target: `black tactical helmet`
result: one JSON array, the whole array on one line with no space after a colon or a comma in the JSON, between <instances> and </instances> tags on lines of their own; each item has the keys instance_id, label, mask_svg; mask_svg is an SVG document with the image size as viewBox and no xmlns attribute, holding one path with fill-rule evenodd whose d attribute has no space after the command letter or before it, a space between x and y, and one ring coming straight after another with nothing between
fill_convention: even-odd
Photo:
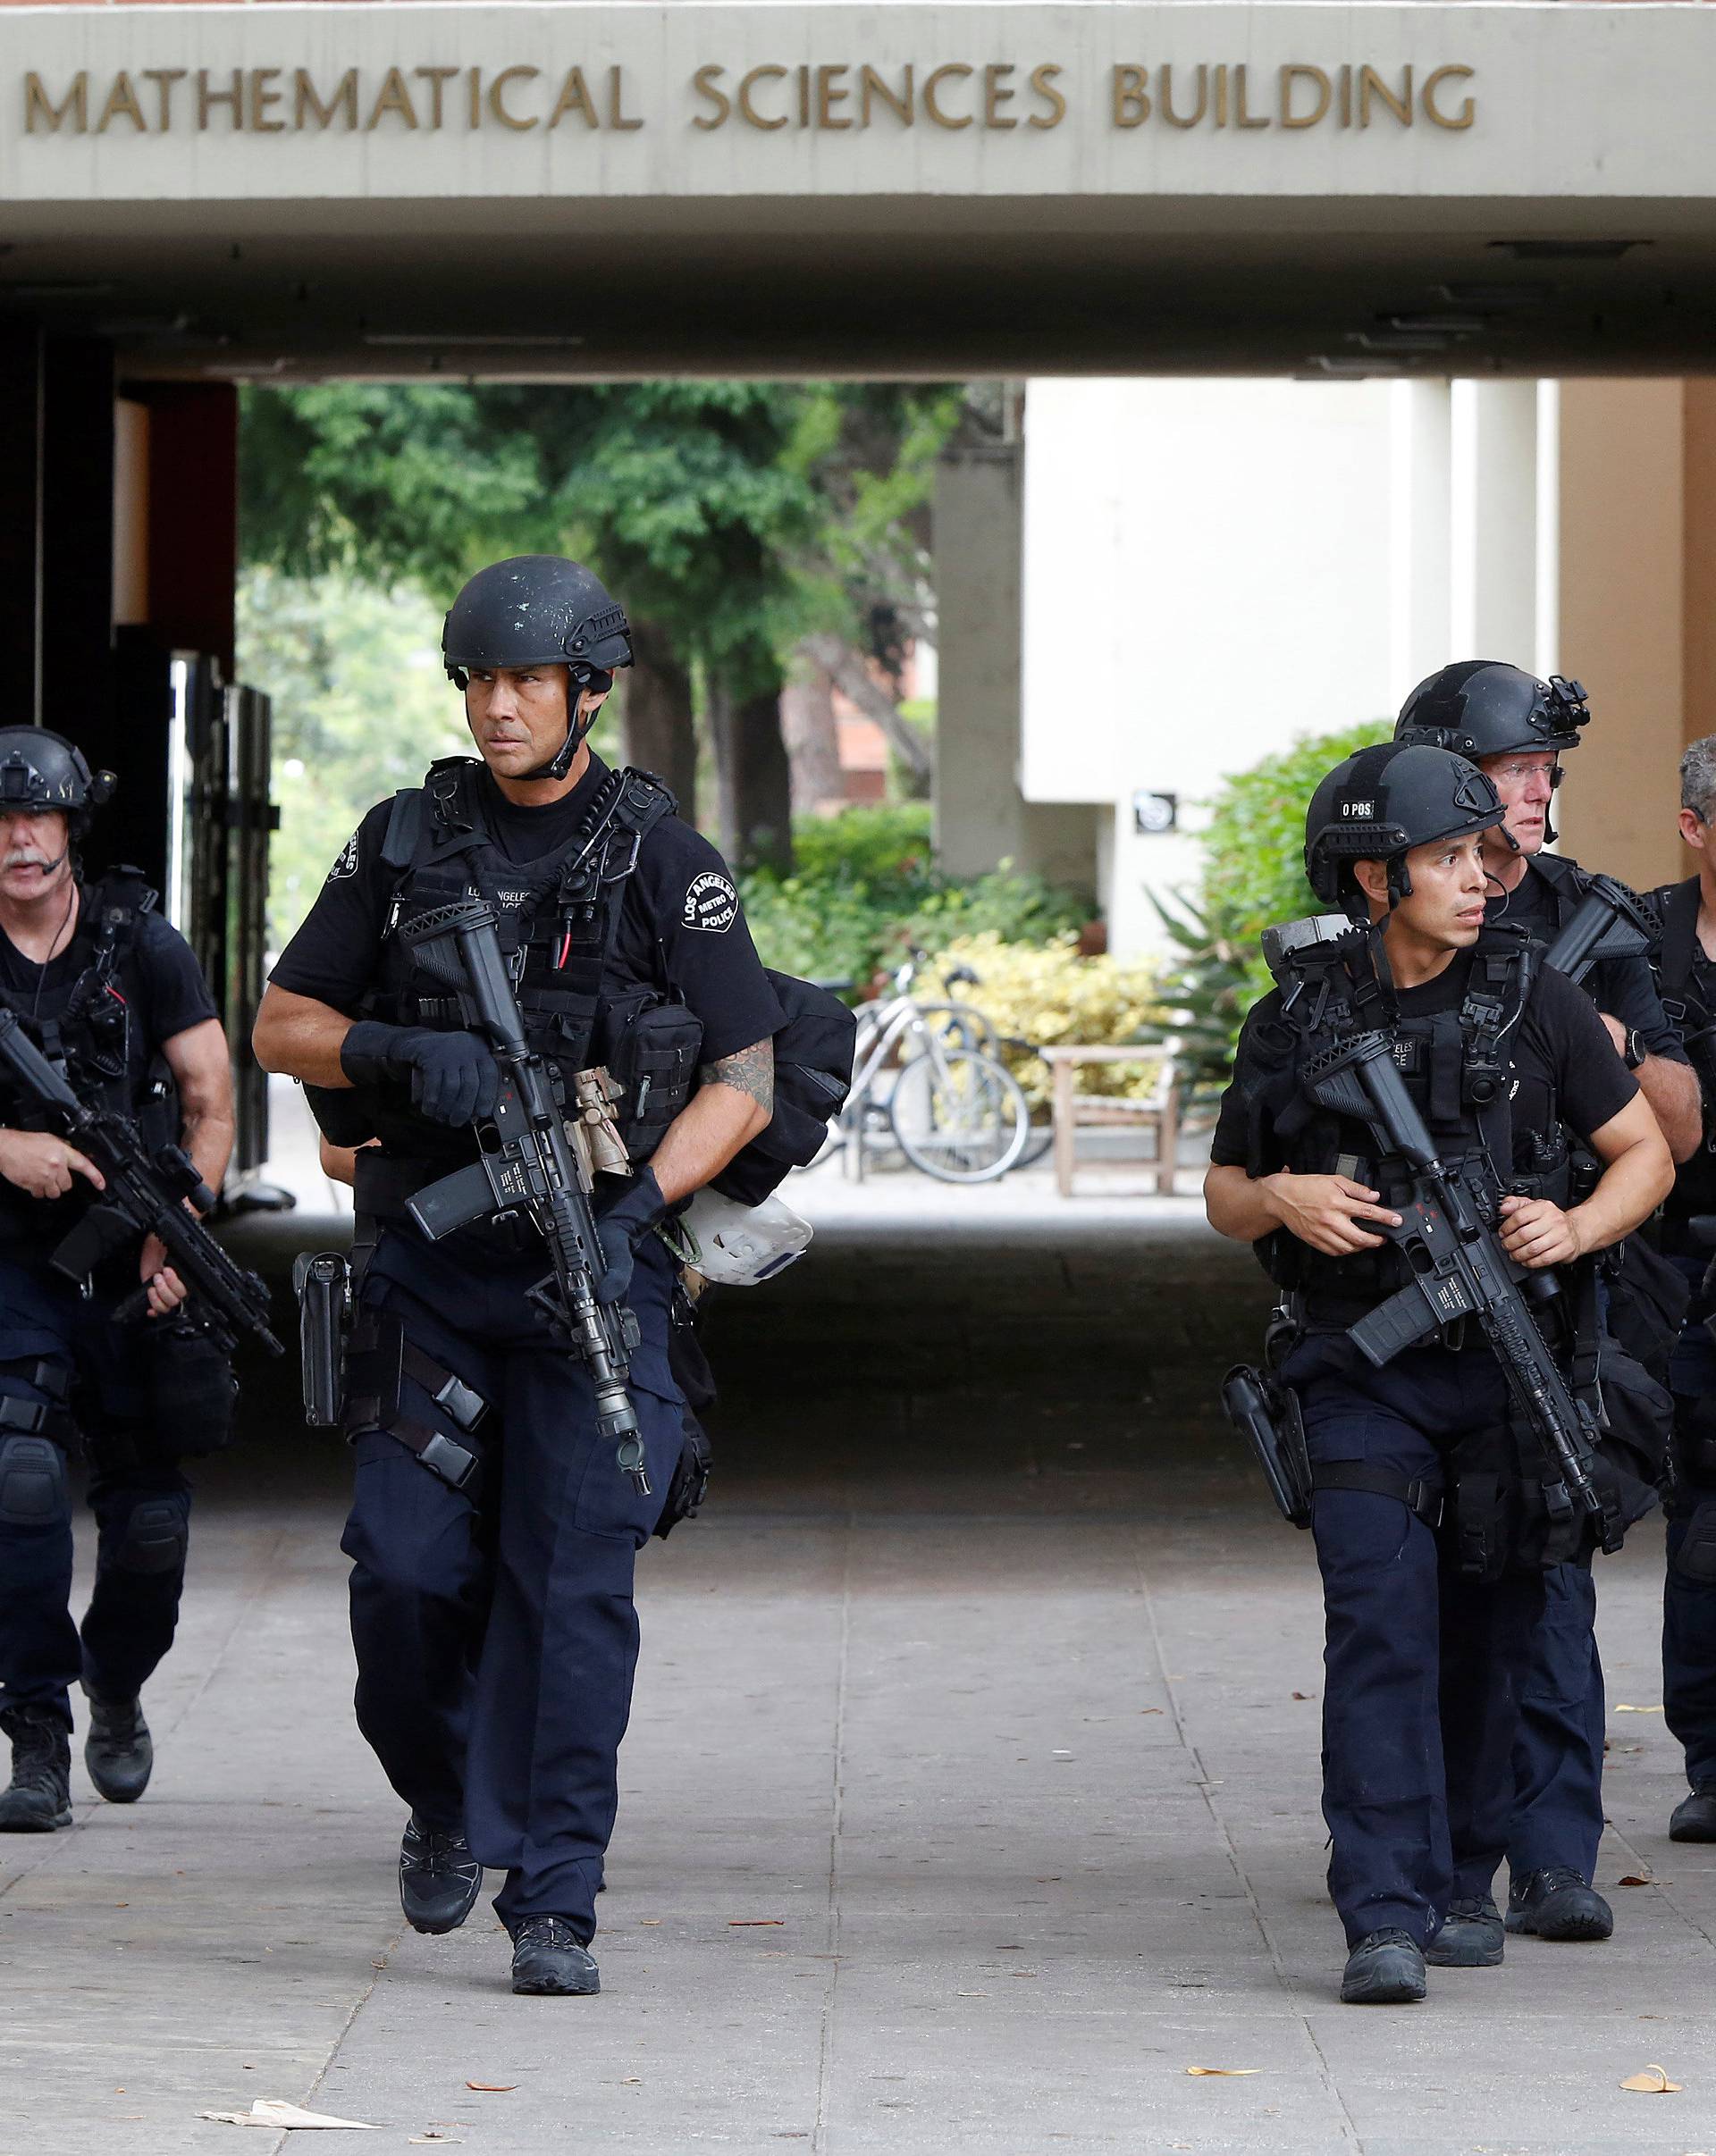
<instances>
[{"instance_id":1,"label":"black tactical helmet","mask_svg":"<svg viewBox=\"0 0 1716 2156\"><path fill-rule=\"evenodd\" d=\"M1503 826L1505 813L1492 781L1463 756L1427 744L1388 742L1364 749L1338 765L1316 787L1307 815L1305 857L1308 879L1320 901L1357 911L1359 897L1350 874L1351 862L1363 859L1384 860L1389 866L1389 889L1394 900L1410 893L1403 858L1413 848L1443 838L1464 837Z\"/></svg>"},{"instance_id":2,"label":"black tactical helmet","mask_svg":"<svg viewBox=\"0 0 1716 2156\"><path fill-rule=\"evenodd\" d=\"M65 811L76 833L87 823L87 812L111 799L117 783L114 774L105 769L92 774L81 750L55 732L31 726L0 728L0 810L57 809Z\"/></svg>"},{"instance_id":3,"label":"black tactical helmet","mask_svg":"<svg viewBox=\"0 0 1716 2156\"><path fill-rule=\"evenodd\" d=\"M1415 687L1401 708L1395 729L1396 742L1447 748L1475 760L1514 751L1561 751L1577 745L1578 730L1591 718L1583 685L1554 675L1545 682L1504 661L1465 660L1443 667Z\"/></svg>"},{"instance_id":4,"label":"black tactical helmet","mask_svg":"<svg viewBox=\"0 0 1716 2156\"><path fill-rule=\"evenodd\" d=\"M551 556L525 556L488 566L470 579L458 594L443 625L442 652L449 677L463 692L469 670L563 664L569 668L568 709L575 709L578 691L588 687L601 692L611 687L613 670L634 663L627 617L591 571L570 560ZM563 779L591 722L572 725L566 743L551 761L527 776Z\"/></svg>"}]
</instances>

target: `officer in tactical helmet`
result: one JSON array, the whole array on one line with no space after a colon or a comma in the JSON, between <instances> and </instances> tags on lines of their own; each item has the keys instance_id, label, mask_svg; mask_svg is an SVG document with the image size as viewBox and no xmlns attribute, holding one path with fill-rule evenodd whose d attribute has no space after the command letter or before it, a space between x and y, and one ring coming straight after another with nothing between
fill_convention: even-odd
<instances>
[{"instance_id":1,"label":"officer in tactical helmet","mask_svg":"<svg viewBox=\"0 0 1716 2156\"><path fill-rule=\"evenodd\" d=\"M1502 1958L1502 1926L1488 1892L1505 1839L1511 1791L1495 1773L1513 1741L1513 1691L1542 1604L1542 1554L1583 1527L1532 1516L1532 1490L1549 1480L1516 1429L1500 1363L1477 1327L1455 1325L1373 1368L1347 1331L1405 1285L1411 1269L1381 1229L1401 1226L1411 1170L1363 1123L1318 1105L1319 1060L1357 1035L1380 1029L1445 1162L1501 1156L1493 1209L1507 1254L1527 1275L1569 1266L1631 1230L1660 1201L1673 1170L1657 1124L1587 998L1556 974L1532 973L1524 938L1485 934L1485 841L1504 818L1494 787L1464 758L1440 748L1382 745L1348 759L1318 785L1307 821L1306 865L1313 891L1356 927L1317 946L1326 964L1299 963L1331 924L1300 925L1282 934L1275 989L1248 1017L1215 1138L1205 1197L1213 1226L1253 1246L1281 1292L1271 1363L1301 1413L1310 1486L1308 1500L1327 1613L1324 1810L1333 1841L1328 1884L1350 1947L1341 1994L1347 2003L1403 2003L1425 1995L1425 1963L1490 1966ZM1580 1134L1602 1165L1594 1188L1575 1204L1565 1179L1564 1126Z\"/></svg>"},{"instance_id":2,"label":"officer in tactical helmet","mask_svg":"<svg viewBox=\"0 0 1716 2156\"><path fill-rule=\"evenodd\" d=\"M487 1866L505 1875L495 1905L514 1941L513 1989L568 1995L599 1989L592 1943L637 1651L634 1556L658 1524L685 1435L685 1401L669 1359L673 1264L657 1227L770 1125L780 1003L757 958L728 869L648 773L609 770L585 738L631 647L625 614L586 568L559 558L527 556L484 568L462 589L446 619L442 650L479 756L437 762L425 783L366 814L274 971L255 1028L258 1059L309 1084L328 1137L356 1154L356 1257L365 1259L347 1367L347 1428L356 1453L355 1496L347 1531L359 1724L408 1811L398 1869L405 1917L420 1932L450 1932L469 1915ZM603 1304L627 1303L638 1330L628 1374L648 1473L625 1474L599 1426L591 1369L542 1324L531 1297L544 1275L543 1238L514 1212L486 1218L429 1243L405 1211L413 1195L475 1157L500 1086L494 1055L401 932L427 910L478 894L494 910L528 1036L569 1103L578 1074L601 1067L617 1088L618 1157L597 1178Z\"/></svg>"},{"instance_id":3,"label":"officer in tactical helmet","mask_svg":"<svg viewBox=\"0 0 1716 2156\"><path fill-rule=\"evenodd\" d=\"M1612 1932L1612 1911L1592 1883L1603 1824L1601 1783L1605 1725L1604 1683L1594 1633L1595 1589L1589 1564L1569 1564L1548 1576L1544 1612L1522 1689L1515 1818L1509 1835L1510 1926L1560 1941L1602 1941ZM1571 919L1590 887L1591 877L1571 858L1544 851L1555 837L1551 814L1563 754L1575 749L1591 716L1582 688L1556 676L1545 681L1502 662L1460 661L1443 668L1416 687L1401 708L1395 738L1446 746L1475 760L1498 789L1507 822L1486 841L1490 921L1518 922L1545 947ZM1697 1081L1655 988L1647 954L1600 959L1583 984L1653 1111L1678 1162L1695 1153L1702 1132ZM1610 1325L1661 1380L1674 1333L1657 1320L1651 1253L1634 1243L1611 1254L1605 1293Z\"/></svg>"},{"instance_id":4,"label":"officer in tactical helmet","mask_svg":"<svg viewBox=\"0 0 1716 2156\"><path fill-rule=\"evenodd\" d=\"M101 1170L0 1084L0 1724L12 1741L12 1783L0 1796L0 1832L45 1832L70 1825L71 1687L80 1681L88 1706L84 1759L98 1793L114 1803L135 1802L149 1781L154 1752L139 1694L172 1641L184 1577L191 1493L181 1463L189 1453L212 1450L230 1436L231 1378L223 1358L182 1309L186 1290L156 1238L139 1239L78 1284L49 1262L103 1189ZM186 941L154 911L155 894L130 868L85 883L76 852L91 814L114 791L111 773L94 773L73 743L41 727L0 729L0 1000L85 1102L135 1120L151 1147L181 1143L209 1187L221 1187L234 1133L229 1051L207 986ZM68 1456L81 1447L98 1536L94 1590L80 1629L69 1615L73 1556ZM193 1428L182 1405L187 1386L226 1411ZM148 1315L122 1324L114 1313L144 1284Z\"/></svg>"},{"instance_id":5,"label":"officer in tactical helmet","mask_svg":"<svg viewBox=\"0 0 1716 2156\"><path fill-rule=\"evenodd\" d=\"M1672 1814L1669 1832L1674 1841L1716 1842L1716 1347L1709 1326L1716 1308L1708 1279L1716 1245L1716 860L1710 835L1716 824L1716 734L1690 743L1681 759L1679 830L1695 865L1693 876L1644 894L1661 926L1654 970L1665 1009L1678 1026L1703 1094L1703 1134L1697 1150L1681 1164L1658 1231L1658 1248L1686 1281L1691 1295L1670 1368L1675 1423L1674 1471L1669 1497L1663 1635L1664 1699L1668 1728L1682 1747L1689 1791Z\"/></svg>"}]
</instances>

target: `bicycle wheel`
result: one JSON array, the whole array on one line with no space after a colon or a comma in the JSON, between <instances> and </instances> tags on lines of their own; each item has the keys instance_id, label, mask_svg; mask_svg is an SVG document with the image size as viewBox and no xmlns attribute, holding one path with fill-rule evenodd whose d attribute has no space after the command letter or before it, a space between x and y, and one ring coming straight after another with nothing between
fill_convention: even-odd
<instances>
[{"instance_id":1,"label":"bicycle wheel","mask_svg":"<svg viewBox=\"0 0 1716 2156\"><path fill-rule=\"evenodd\" d=\"M968 1050L953 1049L917 1055L902 1068L889 1103L890 1121L899 1147L912 1164L934 1179L955 1183L973 1183L999 1178L1015 1163L1030 1133L1029 1108L1018 1083L1002 1064Z\"/></svg>"}]
</instances>

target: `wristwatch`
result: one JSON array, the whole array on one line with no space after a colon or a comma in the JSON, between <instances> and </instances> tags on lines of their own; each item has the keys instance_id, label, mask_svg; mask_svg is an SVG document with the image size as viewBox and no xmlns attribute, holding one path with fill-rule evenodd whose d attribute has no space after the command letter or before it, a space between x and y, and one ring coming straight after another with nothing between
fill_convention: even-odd
<instances>
[{"instance_id":1,"label":"wristwatch","mask_svg":"<svg viewBox=\"0 0 1716 2156\"><path fill-rule=\"evenodd\" d=\"M1646 1058L1648 1052L1644 1046L1636 1029L1628 1028L1625 1035L1623 1051L1623 1060L1628 1070L1636 1070Z\"/></svg>"}]
</instances>

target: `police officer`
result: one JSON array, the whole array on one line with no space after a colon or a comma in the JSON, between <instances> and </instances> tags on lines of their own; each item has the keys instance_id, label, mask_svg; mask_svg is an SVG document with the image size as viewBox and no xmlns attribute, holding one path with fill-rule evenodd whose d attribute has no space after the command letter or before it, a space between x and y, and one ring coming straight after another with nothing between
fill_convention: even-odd
<instances>
[{"instance_id":1,"label":"police officer","mask_svg":"<svg viewBox=\"0 0 1716 2156\"><path fill-rule=\"evenodd\" d=\"M1309 1063L1346 1031L1384 1026L1446 1160L1507 1150L1535 1179L1500 1201L1502 1239L1524 1267L1555 1268L1615 1241L1650 1212L1672 1177L1661 1132L1587 999L1556 974L1533 976L1518 937L1484 939L1484 840L1504 816L1493 786L1464 759L1439 748L1384 745L1345 760L1316 789L1307 821L1307 872L1318 898L1373 926L1327 993L1263 999L1248 1019L1213 1145L1205 1196L1213 1226L1254 1246L1282 1290L1293 1341L1278 1369L1300 1402L1313 1479L1312 1525L1326 1601L1324 1812L1333 1839L1329 1885L1350 1949L1340 1994L1349 2003L1401 2003L1425 1995L1425 1961L1487 1967L1502 1957L1502 1923L1487 1894L1506 1833L1515 1686L1542 1602L1541 1579L1478 1500L1513 1483L1514 1518L1530 1493L1499 1366L1477 1332L1405 1349L1380 1371L1361 1360L1344 1330L1402 1284L1404 1262L1374 1226L1397 1223L1407 1183L1398 1159L1377 1156L1368 1128L1316 1109L1306 1086ZM1604 1167L1582 1204L1563 1205L1552 1174L1563 1120L1586 1138ZM1478 1087L1476 1072L1505 1064L1509 1083ZM1451 1532L1434 1531L1445 1497L1456 1503Z\"/></svg>"},{"instance_id":2,"label":"police officer","mask_svg":"<svg viewBox=\"0 0 1716 2156\"><path fill-rule=\"evenodd\" d=\"M1646 894L1661 927L1656 975L1666 1010L1679 1025L1704 1095L1704 1129L1698 1149L1681 1165L1660 1228L1659 1247L1693 1291L1670 1370L1676 1425L1675 1469L1669 1503L1663 1631L1664 1699L1668 1727L1683 1748L1689 1792L1671 1815L1670 1835L1677 1841L1716 1841L1716 1347L1708 1327L1715 1306L1705 1278L1716 1254L1716 861L1710 844L1716 812L1716 734L1692 742L1681 758L1679 829L1697 865L1694 876Z\"/></svg>"},{"instance_id":3,"label":"police officer","mask_svg":"<svg viewBox=\"0 0 1716 2156\"><path fill-rule=\"evenodd\" d=\"M139 1693L172 1640L184 1575L191 1495L180 1460L224 1440L225 1427L189 1431L175 1397L188 1364L217 1351L175 1314L186 1291L153 1237L115 1257L80 1289L50 1267L51 1256L103 1186L96 1166L0 1088L0 1724L13 1742L12 1784L0 1797L0 1831L40 1832L69 1825L70 1686L80 1679L89 1707L84 1760L99 1794L114 1803L136 1801L149 1780L154 1753ZM134 1119L152 1146L181 1142L211 1188L223 1182L234 1131L228 1047L204 977L185 940L152 910L155 897L134 869L87 884L78 871L77 843L114 783L57 733L25 726L0 730L0 997L84 1099ZM66 1457L80 1435L89 1461L88 1500L99 1527L95 1586L80 1632L69 1615L73 1542ZM112 1313L146 1282L148 1318L122 1326ZM214 1397L231 1397L223 1363L215 1372Z\"/></svg>"},{"instance_id":4,"label":"police officer","mask_svg":"<svg viewBox=\"0 0 1716 2156\"><path fill-rule=\"evenodd\" d=\"M592 1942L639 1640L632 1590L635 1552L655 1527L682 1443L683 1404L668 1361L672 1262L654 1227L770 1124L779 1003L756 956L728 869L648 774L610 771L585 739L618 667L632 663L627 617L589 571L568 560L527 556L484 569L459 593L445 622L443 652L479 755L436 763L425 784L366 815L272 976L255 1031L259 1060L314 1086L329 1137L363 1149L356 1161L358 1246L373 1235L346 1372L357 1482L348 1530L358 1722L409 1812L399 1862L402 1908L417 1930L445 1933L465 1921L488 1866L506 1875L495 1905L513 1938L516 1992L583 1994L600 1986ZM618 1111L633 1173L601 1177L601 1300L627 1300L641 1330L629 1375L654 1494L640 1496L597 1432L589 1376L536 1317L529 1295L547 1268L535 1234L506 1217L428 1245L403 1213L408 1195L475 1155L475 1128L495 1105L494 1059L393 930L400 919L475 892L497 910L531 1038L562 1081L602 1064L622 1089ZM438 1436L482 1461L475 1478L454 1486Z\"/></svg>"},{"instance_id":5,"label":"police officer","mask_svg":"<svg viewBox=\"0 0 1716 2156\"><path fill-rule=\"evenodd\" d=\"M1559 1941L1600 1941L1612 1933L1612 1911L1592 1884L1603 1825L1601 1783L1605 1721L1603 1675L1594 1630L1597 1594L1587 1562L1556 1567L1545 1582L1545 1607L1522 1692L1515 1819L1509 1839L1509 1927ZM1444 746L1475 760L1497 788L1508 820L1486 843L1490 920L1517 922L1546 944L1577 909L1588 881L1576 860L1544 851L1553 839L1552 804L1561 778L1560 755L1576 748L1590 714L1581 689L1555 676L1546 682L1506 663L1468 660L1445 667L1416 687L1401 708L1395 738ZM1636 1077L1678 1162L1689 1157L1700 1137L1697 1082L1658 996L1645 957L1601 961L1585 982L1616 1047ZM1635 1271L1650 1265L1650 1254L1635 1249L1626 1255Z\"/></svg>"}]
</instances>

